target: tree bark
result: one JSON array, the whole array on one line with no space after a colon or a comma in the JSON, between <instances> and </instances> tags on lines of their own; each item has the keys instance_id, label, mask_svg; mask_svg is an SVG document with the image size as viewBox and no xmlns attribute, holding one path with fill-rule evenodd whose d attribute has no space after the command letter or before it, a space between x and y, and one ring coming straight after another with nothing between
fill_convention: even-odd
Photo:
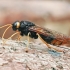
<instances>
[{"instance_id":1,"label":"tree bark","mask_svg":"<svg viewBox=\"0 0 70 70\"><path fill-rule=\"evenodd\" d=\"M11 70L58 70L56 69L61 70L69 70L70 68L70 50L65 50L68 52L62 53L58 52L47 48L44 44L39 43L35 43L31 42L30 41L28 49L26 47L27 45L27 41L21 41L11 40L7 40L6 43L2 43L4 42L0 39L0 70L8 70L6 69ZM27 52L26 52L26 48L27 50L29 51Z\"/></svg>"}]
</instances>

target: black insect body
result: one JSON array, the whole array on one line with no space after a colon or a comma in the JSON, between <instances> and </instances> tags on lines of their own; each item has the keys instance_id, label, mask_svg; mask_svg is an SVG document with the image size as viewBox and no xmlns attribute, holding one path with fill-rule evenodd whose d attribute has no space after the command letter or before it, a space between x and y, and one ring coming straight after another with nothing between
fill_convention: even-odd
<instances>
[{"instance_id":1,"label":"black insect body","mask_svg":"<svg viewBox=\"0 0 70 70\"><path fill-rule=\"evenodd\" d=\"M57 45L62 45L70 43L70 38L66 36L56 32L52 31L48 29L40 28L42 27L37 26L31 22L27 21L22 21L20 22L16 22L12 24L12 27L15 32L16 30L20 31L21 34L19 35L23 35L21 36L26 35L27 36L30 31L29 37L30 36L32 38L37 39L38 37L37 32L42 39L43 40L49 44L59 46Z\"/></svg>"},{"instance_id":2,"label":"black insect body","mask_svg":"<svg viewBox=\"0 0 70 70\"><path fill-rule=\"evenodd\" d=\"M12 24L13 25L9 24L1 27L0 28L2 28L9 25L9 26L4 32L2 38L3 38L7 30L12 26L12 29L15 31L19 31L21 36L25 36L23 35L27 36L28 35L32 38L37 39L38 37L46 44L48 48L52 48L58 51L62 52L63 51L56 48L52 47L47 44L49 44L57 46L68 44L70 45L70 37L67 36L57 32L49 29L47 27L47 29L40 27L36 25L31 22L27 21L20 21L22 22L17 21ZM13 35L11 36L14 36L16 34L18 34L16 33Z\"/></svg>"},{"instance_id":3,"label":"black insect body","mask_svg":"<svg viewBox=\"0 0 70 70\"><path fill-rule=\"evenodd\" d=\"M27 36L29 32L30 32L29 36L32 38L37 39L38 37L37 33L33 31L30 31L29 28L33 26L34 26L36 25L31 22L27 21L23 21L19 22L16 22L12 24L12 27L15 32L16 30L20 31L20 35L22 36L26 35Z\"/></svg>"},{"instance_id":4,"label":"black insect body","mask_svg":"<svg viewBox=\"0 0 70 70\"><path fill-rule=\"evenodd\" d=\"M13 26L12 25L13 30L15 30L16 32L16 30L20 31L20 35L22 36L26 35L27 36L30 31L29 37L30 36L32 38L37 39L38 37L37 32L34 31L36 30L33 31L29 29L33 27L36 25L31 22L27 21L22 21L20 22L16 22L12 24ZM45 36L46 35L39 34L43 40L50 44L51 44L51 43L55 38L54 37L49 35ZM51 32L47 31L47 34Z\"/></svg>"}]
</instances>

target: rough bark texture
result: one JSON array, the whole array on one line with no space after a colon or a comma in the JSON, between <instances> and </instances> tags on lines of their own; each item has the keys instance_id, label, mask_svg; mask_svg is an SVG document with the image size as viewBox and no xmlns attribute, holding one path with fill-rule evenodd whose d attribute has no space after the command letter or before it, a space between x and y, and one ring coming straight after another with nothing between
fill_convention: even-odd
<instances>
[{"instance_id":1,"label":"rough bark texture","mask_svg":"<svg viewBox=\"0 0 70 70\"><path fill-rule=\"evenodd\" d=\"M7 41L4 45L3 42L0 38L0 70L69 70L70 68L70 50L68 48L63 50L65 50L65 53L60 53L47 48L44 44L38 43L34 43L30 42L30 44L28 48L28 52L24 51L26 50L26 47L27 41L21 41L7 40Z\"/></svg>"}]
</instances>

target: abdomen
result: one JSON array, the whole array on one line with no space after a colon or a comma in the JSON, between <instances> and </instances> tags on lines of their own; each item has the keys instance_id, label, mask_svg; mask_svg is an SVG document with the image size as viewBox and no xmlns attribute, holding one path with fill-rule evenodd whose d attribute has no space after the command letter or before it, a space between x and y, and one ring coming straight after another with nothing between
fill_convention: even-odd
<instances>
[{"instance_id":1,"label":"abdomen","mask_svg":"<svg viewBox=\"0 0 70 70\"><path fill-rule=\"evenodd\" d=\"M59 39L49 35L50 36L45 36L40 34L40 36L46 43L57 46L63 45L68 43L67 40L65 40Z\"/></svg>"}]
</instances>

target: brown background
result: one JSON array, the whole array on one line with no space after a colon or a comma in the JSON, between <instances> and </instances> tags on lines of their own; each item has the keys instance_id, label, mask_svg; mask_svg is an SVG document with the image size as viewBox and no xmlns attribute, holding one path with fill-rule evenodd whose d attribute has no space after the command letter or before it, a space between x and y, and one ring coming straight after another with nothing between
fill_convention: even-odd
<instances>
[{"instance_id":1,"label":"brown background","mask_svg":"<svg viewBox=\"0 0 70 70\"><path fill-rule=\"evenodd\" d=\"M67 35L70 35L69 33L70 29L70 5L69 0L58 0L60 1L56 0L49 0L51 1L47 0L43 0L45 1L39 0L41 1L37 0L39 1L35 0L28 0L30 1L26 0L5 0L7 1L3 0L0 0L0 26L2 26L6 24L11 24L16 21L27 20L32 22L43 27L52 29L53 30L63 33ZM5 38L8 38L12 33L12 29L8 30L8 31L5 36ZM3 28L4 29L0 29L0 37L2 36L3 32L5 29Z\"/></svg>"}]
</instances>

